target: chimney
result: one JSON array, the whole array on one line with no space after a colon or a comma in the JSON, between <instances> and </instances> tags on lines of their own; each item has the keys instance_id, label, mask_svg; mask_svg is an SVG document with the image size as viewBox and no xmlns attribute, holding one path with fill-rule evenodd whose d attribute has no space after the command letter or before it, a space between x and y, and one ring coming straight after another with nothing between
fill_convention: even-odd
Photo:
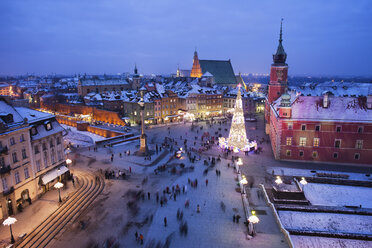
<instances>
[{"instance_id":1,"label":"chimney","mask_svg":"<svg viewBox=\"0 0 372 248\"><path fill-rule=\"evenodd\" d=\"M329 97L328 93L325 93L323 96L323 108L328 108L329 104Z\"/></svg>"}]
</instances>

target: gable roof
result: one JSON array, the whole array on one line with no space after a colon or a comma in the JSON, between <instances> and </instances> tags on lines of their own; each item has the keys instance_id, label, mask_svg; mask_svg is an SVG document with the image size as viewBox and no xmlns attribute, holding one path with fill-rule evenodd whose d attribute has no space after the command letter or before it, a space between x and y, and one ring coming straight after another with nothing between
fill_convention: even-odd
<instances>
[{"instance_id":1,"label":"gable roof","mask_svg":"<svg viewBox=\"0 0 372 248\"><path fill-rule=\"evenodd\" d=\"M230 60L199 60L199 61L202 71L203 74L207 72L208 72L214 76L214 81L215 79L216 84L230 84L236 85L237 83L235 75Z\"/></svg>"}]
</instances>

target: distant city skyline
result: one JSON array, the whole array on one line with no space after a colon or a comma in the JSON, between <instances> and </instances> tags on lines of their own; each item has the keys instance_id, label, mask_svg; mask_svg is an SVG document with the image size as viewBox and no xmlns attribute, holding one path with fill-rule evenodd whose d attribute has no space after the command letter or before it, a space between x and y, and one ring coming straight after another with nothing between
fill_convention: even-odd
<instances>
[{"instance_id":1,"label":"distant city skyline","mask_svg":"<svg viewBox=\"0 0 372 248\"><path fill-rule=\"evenodd\" d=\"M231 60L235 72L268 74L274 53L278 44L280 21L283 17L283 46L288 55L289 75L309 75L372 76L372 27L372 2L367 0L349 1L320 1L302 2L287 0L258 2L240 1L173 1L169 0L151 1L75 1L69 0L56 2L43 0L36 2L21 0L14 2L4 1L0 3L0 19L2 34L0 42L0 75L37 74L113 74L127 72L133 72L135 62L141 74L175 74L178 64L181 69L191 69L195 46L201 59L212 59Z\"/></svg>"}]
</instances>

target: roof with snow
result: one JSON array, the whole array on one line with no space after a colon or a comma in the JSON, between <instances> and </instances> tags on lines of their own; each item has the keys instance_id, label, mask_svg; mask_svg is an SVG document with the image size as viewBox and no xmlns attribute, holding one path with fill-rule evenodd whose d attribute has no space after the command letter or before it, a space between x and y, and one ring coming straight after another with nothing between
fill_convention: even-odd
<instances>
[{"instance_id":1,"label":"roof with snow","mask_svg":"<svg viewBox=\"0 0 372 248\"><path fill-rule=\"evenodd\" d=\"M80 79L80 82L82 86L88 86L105 85L125 85L129 83L125 80L119 79L110 80L92 79Z\"/></svg>"},{"instance_id":2,"label":"roof with snow","mask_svg":"<svg viewBox=\"0 0 372 248\"><path fill-rule=\"evenodd\" d=\"M303 96L293 91L289 92L292 112L292 116L291 119L313 121L352 122L365 122L372 123L372 110L367 108L367 97L355 97L329 96L329 105L327 108L323 108L323 96ZM282 97L279 97L271 106L277 117L279 112L279 107Z\"/></svg>"},{"instance_id":3,"label":"roof with snow","mask_svg":"<svg viewBox=\"0 0 372 248\"><path fill-rule=\"evenodd\" d=\"M292 90L295 90L305 96L320 96L326 93L330 93L336 96L363 96L372 95L372 83L343 82L331 82L327 82L317 83L307 83L297 86L292 86L288 87Z\"/></svg>"}]
</instances>

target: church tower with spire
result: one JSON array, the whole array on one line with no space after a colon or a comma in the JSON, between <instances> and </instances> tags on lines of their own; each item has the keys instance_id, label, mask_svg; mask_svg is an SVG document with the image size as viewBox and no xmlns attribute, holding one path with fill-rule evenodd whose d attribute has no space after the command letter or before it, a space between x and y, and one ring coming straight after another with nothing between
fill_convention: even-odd
<instances>
[{"instance_id":1,"label":"church tower with spire","mask_svg":"<svg viewBox=\"0 0 372 248\"><path fill-rule=\"evenodd\" d=\"M282 95L287 90L288 84L287 78L288 74L288 65L286 62L287 55L283 47L282 42L283 42L282 35L282 27L283 19L281 20L280 33L279 42L276 53L273 56L273 63L271 66L270 75L270 79L266 101L265 111L266 129L267 135L269 131L270 121L270 105Z\"/></svg>"},{"instance_id":2,"label":"church tower with spire","mask_svg":"<svg viewBox=\"0 0 372 248\"><path fill-rule=\"evenodd\" d=\"M190 77L200 78L202 76L202 72L198 57L197 51L195 50L194 54L192 70L190 74Z\"/></svg>"}]
</instances>

